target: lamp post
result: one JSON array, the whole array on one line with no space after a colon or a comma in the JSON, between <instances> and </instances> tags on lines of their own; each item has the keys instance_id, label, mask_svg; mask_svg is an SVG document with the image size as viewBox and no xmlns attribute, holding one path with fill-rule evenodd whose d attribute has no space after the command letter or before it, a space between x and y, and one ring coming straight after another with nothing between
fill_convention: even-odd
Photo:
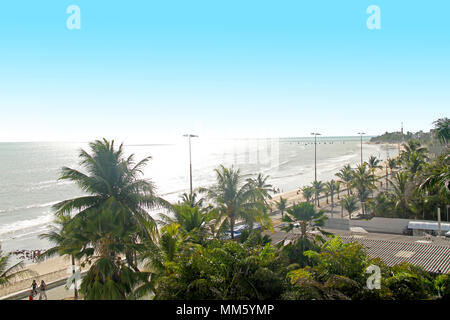
<instances>
[{"instance_id":1,"label":"lamp post","mask_svg":"<svg viewBox=\"0 0 450 320\"><path fill-rule=\"evenodd\" d=\"M316 183L317 179L317 135L322 135L319 133L311 133L312 136L313 134L315 138L314 141L315 158L315 166L314 164L315 172L315 176L314 180Z\"/></svg>"},{"instance_id":2,"label":"lamp post","mask_svg":"<svg viewBox=\"0 0 450 320\"><path fill-rule=\"evenodd\" d=\"M190 194L191 196L193 192L192 185L192 167L191 150L191 137L199 137L196 135L190 134L186 134L182 136L184 137L188 137L189 141L189 154L190 172Z\"/></svg>"},{"instance_id":3,"label":"lamp post","mask_svg":"<svg viewBox=\"0 0 450 320\"><path fill-rule=\"evenodd\" d=\"M361 166L363 163L363 159L362 144L362 135L366 134L362 132L357 133L360 135L361 147L360 146L361 154Z\"/></svg>"}]
</instances>

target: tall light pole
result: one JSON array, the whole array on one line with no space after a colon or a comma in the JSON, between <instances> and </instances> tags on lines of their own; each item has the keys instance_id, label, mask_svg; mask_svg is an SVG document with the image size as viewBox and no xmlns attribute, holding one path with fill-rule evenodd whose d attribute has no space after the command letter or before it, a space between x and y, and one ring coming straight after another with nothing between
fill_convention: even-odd
<instances>
[{"instance_id":1,"label":"tall light pole","mask_svg":"<svg viewBox=\"0 0 450 320\"><path fill-rule=\"evenodd\" d=\"M360 135L361 141L360 139L361 143L361 148L360 146L361 152L361 166L363 163L363 159L362 144L362 135L366 134L362 132L357 133Z\"/></svg>"},{"instance_id":2,"label":"tall light pole","mask_svg":"<svg viewBox=\"0 0 450 320\"><path fill-rule=\"evenodd\" d=\"M311 133L312 136L313 134L315 138L314 140L315 160L315 166L314 164L315 172L315 178L314 180L316 183L317 179L317 135L322 135L319 133Z\"/></svg>"},{"instance_id":3,"label":"tall light pole","mask_svg":"<svg viewBox=\"0 0 450 320\"><path fill-rule=\"evenodd\" d=\"M190 134L186 134L182 136L184 137L188 137L189 141L189 154L190 172L190 194L191 196L193 192L192 183L192 167L191 150L191 137L199 137L196 135Z\"/></svg>"}]
</instances>

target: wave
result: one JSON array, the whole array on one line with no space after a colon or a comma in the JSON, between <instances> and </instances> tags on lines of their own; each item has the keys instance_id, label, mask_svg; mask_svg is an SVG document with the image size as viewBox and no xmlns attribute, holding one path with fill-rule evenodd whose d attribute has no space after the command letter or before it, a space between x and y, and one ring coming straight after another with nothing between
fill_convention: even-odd
<instances>
[{"instance_id":1,"label":"wave","mask_svg":"<svg viewBox=\"0 0 450 320\"><path fill-rule=\"evenodd\" d=\"M54 221L54 217L53 213L47 213L36 218L14 222L0 226L0 238L10 237L14 236L27 234L31 231L33 233L37 231L36 228L39 228L40 231L44 227L48 227Z\"/></svg>"},{"instance_id":2,"label":"wave","mask_svg":"<svg viewBox=\"0 0 450 320\"><path fill-rule=\"evenodd\" d=\"M58 200L60 201L54 201L46 203L40 204L34 204L22 207L15 207L13 208L0 210L0 213L15 212L15 211L26 210L36 208L43 208L52 206L58 203L63 200Z\"/></svg>"},{"instance_id":3,"label":"wave","mask_svg":"<svg viewBox=\"0 0 450 320\"><path fill-rule=\"evenodd\" d=\"M32 184L32 185L27 188L26 187L26 191L30 191L43 190L57 187L62 186L69 185L73 185L76 183L72 181L66 181L50 180L46 180L48 181L44 181Z\"/></svg>"}]
</instances>

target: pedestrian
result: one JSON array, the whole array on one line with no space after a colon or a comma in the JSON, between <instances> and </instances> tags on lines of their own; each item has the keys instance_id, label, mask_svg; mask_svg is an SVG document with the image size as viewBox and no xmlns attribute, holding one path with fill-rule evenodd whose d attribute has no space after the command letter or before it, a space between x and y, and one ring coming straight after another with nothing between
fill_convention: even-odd
<instances>
[{"instance_id":1,"label":"pedestrian","mask_svg":"<svg viewBox=\"0 0 450 320\"><path fill-rule=\"evenodd\" d=\"M36 280L33 280L32 284L32 288L33 298L36 294L37 296L37 284Z\"/></svg>"},{"instance_id":2,"label":"pedestrian","mask_svg":"<svg viewBox=\"0 0 450 320\"><path fill-rule=\"evenodd\" d=\"M30 290L29 300L33 300L33 290Z\"/></svg>"},{"instance_id":3,"label":"pedestrian","mask_svg":"<svg viewBox=\"0 0 450 320\"><path fill-rule=\"evenodd\" d=\"M43 279L41 282L40 289L40 293L39 300L47 300L46 289L46 285Z\"/></svg>"}]
</instances>

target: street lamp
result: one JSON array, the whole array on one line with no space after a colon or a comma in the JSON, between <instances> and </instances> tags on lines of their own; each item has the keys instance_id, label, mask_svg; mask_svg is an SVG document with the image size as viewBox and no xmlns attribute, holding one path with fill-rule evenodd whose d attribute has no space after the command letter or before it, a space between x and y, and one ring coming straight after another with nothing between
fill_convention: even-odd
<instances>
[{"instance_id":1,"label":"street lamp","mask_svg":"<svg viewBox=\"0 0 450 320\"><path fill-rule=\"evenodd\" d=\"M189 153L190 171L190 194L192 195L193 192L192 187L192 168L191 151L191 137L198 137L197 135L189 134L184 134L183 137L188 137L189 139Z\"/></svg>"},{"instance_id":2,"label":"street lamp","mask_svg":"<svg viewBox=\"0 0 450 320\"><path fill-rule=\"evenodd\" d=\"M315 167L314 165L315 171L315 178L314 180L316 183L317 179L317 146L316 148L317 144L317 135L322 135L319 133L311 133L312 136L313 134L315 138L314 142L315 148L314 146L315 154Z\"/></svg>"},{"instance_id":3,"label":"street lamp","mask_svg":"<svg viewBox=\"0 0 450 320\"><path fill-rule=\"evenodd\" d=\"M363 164L363 160L362 145L362 135L366 134L362 132L357 133L360 135L361 139L361 165Z\"/></svg>"}]
</instances>

